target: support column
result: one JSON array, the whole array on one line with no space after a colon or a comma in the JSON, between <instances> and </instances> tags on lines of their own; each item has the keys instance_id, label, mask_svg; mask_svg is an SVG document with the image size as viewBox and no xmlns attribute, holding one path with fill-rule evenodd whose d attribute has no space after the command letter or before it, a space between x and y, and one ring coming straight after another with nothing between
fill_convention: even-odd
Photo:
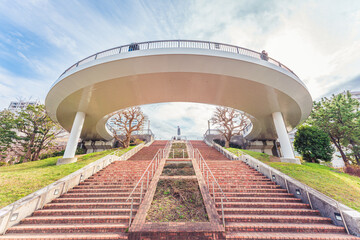
<instances>
[{"instance_id":1,"label":"support column","mask_svg":"<svg viewBox=\"0 0 360 240\"><path fill-rule=\"evenodd\" d=\"M275 127L278 137L283 155L281 159L282 162L288 162L300 164L300 160L296 158L295 158L291 144L288 135L283 118L282 113L280 112L273 112L272 115Z\"/></svg>"},{"instance_id":2,"label":"support column","mask_svg":"<svg viewBox=\"0 0 360 240\"><path fill-rule=\"evenodd\" d=\"M70 163L75 162L78 160L75 156L75 151L76 153L77 146L82 129L85 118L85 113L83 112L77 112L75 117L67 144L63 158L58 159L57 164L58 165Z\"/></svg>"}]
</instances>

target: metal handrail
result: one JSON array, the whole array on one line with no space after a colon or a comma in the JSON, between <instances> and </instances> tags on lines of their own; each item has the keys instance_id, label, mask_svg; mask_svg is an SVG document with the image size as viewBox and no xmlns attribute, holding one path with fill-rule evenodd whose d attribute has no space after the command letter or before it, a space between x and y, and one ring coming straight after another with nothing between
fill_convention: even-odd
<instances>
[{"instance_id":1,"label":"metal handrail","mask_svg":"<svg viewBox=\"0 0 360 240\"><path fill-rule=\"evenodd\" d=\"M131 192L126 200L126 203L130 198L131 200L131 207L129 215L129 228L131 225L133 213L133 207L134 197L132 197L132 195L135 191L141 182L140 199L139 203L140 205L142 201L142 197L144 189L143 183L144 183L143 179L146 175L147 172L147 182L145 191L149 186L149 182L153 177L160 163L161 159L163 159L163 149L159 149L147 167ZM151 173L151 178L150 175L150 171ZM151 172L150 170L151 168Z\"/></svg>"},{"instance_id":2,"label":"metal handrail","mask_svg":"<svg viewBox=\"0 0 360 240\"><path fill-rule=\"evenodd\" d=\"M164 158L168 158L171 148L173 140L169 140L171 141L168 141L163 150L163 156Z\"/></svg>"},{"instance_id":3,"label":"metal handrail","mask_svg":"<svg viewBox=\"0 0 360 240\"><path fill-rule=\"evenodd\" d=\"M186 140L187 149L188 153L190 159L194 158L194 149L190 141Z\"/></svg>"},{"instance_id":4,"label":"metal handrail","mask_svg":"<svg viewBox=\"0 0 360 240\"><path fill-rule=\"evenodd\" d=\"M224 198L225 198L227 202L228 200L226 196L218 182L213 174L211 170L204 159L199 149L194 149L194 151L193 155L199 166L200 170L203 173L201 174L205 175L205 167L207 168L206 171L206 176L207 186L210 194L209 179L209 173L210 173L213 180L213 182L215 182L218 188L221 192ZM213 185L213 192L215 191ZM205 180L205 178L203 175L204 178Z\"/></svg>"},{"instance_id":5,"label":"metal handrail","mask_svg":"<svg viewBox=\"0 0 360 240\"><path fill-rule=\"evenodd\" d=\"M62 73L59 78L69 71L83 64L94 61L101 58L114 55L121 54L125 52L144 50L149 49L172 48L194 48L207 49L219 51L230 52L237 54L243 55L261 60L261 53L245 48L233 45L207 41L189 40L159 40L155 41L151 41L136 43L129 44L108 49L94 54L79 61L71 66ZM288 71L298 78L298 76L290 69L278 61L270 57L267 61L272 64L284 69ZM134 46L138 47L135 49L132 47Z\"/></svg>"},{"instance_id":6,"label":"metal handrail","mask_svg":"<svg viewBox=\"0 0 360 240\"><path fill-rule=\"evenodd\" d=\"M150 169L150 168L155 162L155 170L153 167L152 170L152 175L150 179L148 177L148 182L153 176L155 171L158 166L159 162L162 158L162 149L159 149L151 161L146 169L143 173L141 177L138 181L133 189L129 195L129 196L126 201L128 201L131 197L134 192L140 183L143 179L146 174ZM149 177L149 174L148 175Z\"/></svg>"}]
</instances>

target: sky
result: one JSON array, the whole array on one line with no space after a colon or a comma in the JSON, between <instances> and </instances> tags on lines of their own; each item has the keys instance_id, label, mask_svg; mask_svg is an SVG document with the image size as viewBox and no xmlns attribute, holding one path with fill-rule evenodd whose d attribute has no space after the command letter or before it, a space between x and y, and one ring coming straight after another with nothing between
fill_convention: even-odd
<instances>
[{"instance_id":1,"label":"sky","mask_svg":"<svg viewBox=\"0 0 360 240\"><path fill-rule=\"evenodd\" d=\"M0 109L7 108L10 102L20 99L44 100L51 86L64 70L79 60L100 51L129 43L154 40L177 39L204 40L231 44L259 51L265 49L271 57L283 63L295 72L307 86L314 100L347 90L360 90L360 0L354 0L233 0L180 0L176 1L154 0L142 1L126 0L0 0ZM207 121L211 116L215 107L210 105L189 103L164 103L143 106L143 110L149 117L152 129L158 139L166 139L176 134L177 125L181 127L182 133L192 139L201 138L207 128Z\"/></svg>"}]
</instances>

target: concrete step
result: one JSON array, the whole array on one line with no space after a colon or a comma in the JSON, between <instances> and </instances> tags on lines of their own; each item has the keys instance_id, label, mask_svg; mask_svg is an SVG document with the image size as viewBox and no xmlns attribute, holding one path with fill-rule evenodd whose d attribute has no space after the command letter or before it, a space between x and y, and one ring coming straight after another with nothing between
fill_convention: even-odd
<instances>
[{"instance_id":1,"label":"concrete step","mask_svg":"<svg viewBox=\"0 0 360 240\"><path fill-rule=\"evenodd\" d=\"M56 233L57 234L42 233L30 234L32 233L20 234L7 234L3 236L0 236L0 240L16 240L14 239L23 240L46 240L98 240L102 239L100 240L128 239L127 233L118 232L114 233L92 233L88 232L90 233L68 233L64 234Z\"/></svg>"},{"instance_id":2,"label":"concrete step","mask_svg":"<svg viewBox=\"0 0 360 240\"><path fill-rule=\"evenodd\" d=\"M283 203L265 202L223 202L223 207L226 208L280 208L299 209L310 209L310 208L309 204L299 203ZM216 202L216 208L221 208L221 203Z\"/></svg>"},{"instance_id":3,"label":"concrete step","mask_svg":"<svg viewBox=\"0 0 360 240\"><path fill-rule=\"evenodd\" d=\"M224 190L225 195L235 193L287 193L287 190L278 188L274 188L270 189L262 188L256 189L252 188L241 188L243 189L237 188L222 188L223 192Z\"/></svg>"},{"instance_id":4,"label":"concrete step","mask_svg":"<svg viewBox=\"0 0 360 240\"><path fill-rule=\"evenodd\" d=\"M31 224L23 224L12 227L8 229L7 233L91 233L101 233L120 232L124 232L128 226L128 224L119 223L115 224L106 223L102 224L41 224L37 225Z\"/></svg>"},{"instance_id":5,"label":"concrete step","mask_svg":"<svg viewBox=\"0 0 360 240\"><path fill-rule=\"evenodd\" d=\"M130 209L124 209L126 208L122 209L45 209L37 211L33 213L33 216L83 216L89 215L87 216L100 215L122 215L129 216L130 212ZM136 214L137 210L138 209L133 209L133 213Z\"/></svg>"},{"instance_id":6,"label":"concrete step","mask_svg":"<svg viewBox=\"0 0 360 240\"><path fill-rule=\"evenodd\" d=\"M108 223L128 223L129 221L129 216L121 216L105 215L103 216L100 215L96 216L39 216L26 218L21 221L21 223L26 224L87 224Z\"/></svg>"},{"instance_id":7,"label":"concrete step","mask_svg":"<svg viewBox=\"0 0 360 240\"><path fill-rule=\"evenodd\" d=\"M94 193L68 193L61 196L60 195L60 199L63 198L88 198L105 197L125 197L127 198L130 194L130 192L126 192L120 193L115 192L105 193L98 192ZM131 195L134 197L140 197L140 192L135 192ZM145 192L144 190L143 195Z\"/></svg>"},{"instance_id":8,"label":"concrete step","mask_svg":"<svg viewBox=\"0 0 360 240\"><path fill-rule=\"evenodd\" d=\"M309 233L345 233L345 228L329 224L295 224L273 223L248 223L230 222L226 224L226 231L249 232L286 232Z\"/></svg>"},{"instance_id":9,"label":"concrete step","mask_svg":"<svg viewBox=\"0 0 360 240\"><path fill-rule=\"evenodd\" d=\"M249 215L281 215L300 216L320 216L320 215L319 211L310 209L296 209L276 208L224 208L224 214L226 215L230 214ZM221 208L216 209L221 217Z\"/></svg>"},{"instance_id":10,"label":"concrete step","mask_svg":"<svg viewBox=\"0 0 360 240\"><path fill-rule=\"evenodd\" d=\"M131 202L128 202L124 203L73 203L69 204L65 203L56 203L46 204L43 209L99 209L97 208L104 209L123 209L130 208L131 206ZM139 204L140 203L133 203L133 208L138 208Z\"/></svg>"},{"instance_id":11,"label":"concrete step","mask_svg":"<svg viewBox=\"0 0 360 240\"><path fill-rule=\"evenodd\" d=\"M286 216L270 215L246 215L230 214L226 214L224 217L227 223L230 222L235 222L268 223L297 223L301 224L306 223L329 224L333 221L329 218L322 217L318 216L294 216L290 215Z\"/></svg>"},{"instance_id":12,"label":"concrete step","mask_svg":"<svg viewBox=\"0 0 360 240\"><path fill-rule=\"evenodd\" d=\"M293 198L288 198L282 197L284 198L263 197L228 197L227 195L228 202L279 202L296 203L300 203L302 202L301 199ZM221 196L219 197L215 197L216 202L221 202Z\"/></svg>"},{"instance_id":13,"label":"concrete step","mask_svg":"<svg viewBox=\"0 0 360 240\"><path fill-rule=\"evenodd\" d=\"M236 193L227 192L226 195L227 198L244 197L262 197L279 198L285 198L294 197L294 195L289 193L281 193L283 192L277 193L239 193L234 192ZM217 197L221 198L223 195L220 193L215 193L215 197Z\"/></svg>"},{"instance_id":14,"label":"concrete step","mask_svg":"<svg viewBox=\"0 0 360 240\"><path fill-rule=\"evenodd\" d=\"M73 188L73 190L78 189L106 189L110 188L119 189L125 189L132 190L135 186L135 184L129 185L116 184L112 185L100 185L96 184L98 185L80 185Z\"/></svg>"},{"instance_id":15,"label":"concrete step","mask_svg":"<svg viewBox=\"0 0 360 240\"><path fill-rule=\"evenodd\" d=\"M351 235L343 234L337 234L331 233L333 234L319 233L277 233L275 234L271 232L229 232L227 233L226 234L226 239L233 240L241 239L244 240L305 240L303 239L310 240L358 240L360 239L356 237Z\"/></svg>"},{"instance_id":16,"label":"concrete step","mask_svg":"<svg viewBox=\"0 0 360 240\"><path fill-rule=\"evenodd\" d=\"M89 202L95 203L95 202L100 203L113 202L111 203L127 202L125 201L129 198L127 197L118 197L112 198L104 197L100 197L88 198L90 197L84 198L79 198L81 197L77 198L58 198L53 200L52 203L91 203ZM140 198L138 197L134 197L134 202L138 203L140 202ZM131 199L129 199L128 202L131 202Z\"/></svg>"},{"instance_id":17,"label":"concrete step","mask_svg":"<svg viewBox=\"0 0 360 240\"><path fill-rule=\"evenodd\" d=\"M69 190L68 193L109 193L113 192L124 193L129 193L133 190L131 189L123 189L109 188L107 189L77 189Z\"/></svg>"}]
</instances>

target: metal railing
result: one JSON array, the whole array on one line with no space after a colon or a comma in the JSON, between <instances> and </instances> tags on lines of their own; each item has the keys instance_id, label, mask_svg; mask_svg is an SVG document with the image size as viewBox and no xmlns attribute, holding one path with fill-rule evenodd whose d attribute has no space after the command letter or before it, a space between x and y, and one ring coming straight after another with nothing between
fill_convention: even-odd
<instances>
[{"instance_id":1,"label":"metal railing","mask_svg":"<svg viewBox=\"0 0 360 240\"><path fill-rule=\"evenodd\" d=\"M208 49L218 51L229 52L255 58L264 61L266 61L261 59L261 53L245 48L232 45L214 42L207 41L185 40L160 40L156 41L150 41L130 44L117 47L102 51L85 58L79 61L67 69L61 74L59 78L63 75L69 71L74 69L86 63L90 62L106 57L123 53L142 50L150 49L173 48L191 48ZM298 78L296 74L290 69L283 64L273 58L269 58L267 61L270 63L288 71Z\"/></svg>"},{"instance_id":2,"label":"metal railing","mask_svg":"<svg viewBox=\"0 0 360 240\"><path fill-rule=\"evenodd\" d=\"M164 155L163 154L163 149L159 149L147 167L131 192L126 200L126 202L131 199L131 203L129 223L129 228L131 225L133 214L133 207L134 197L132 196L138 187L140 187L140 198L139 203L140 205L143 199L143 192L147 190L154 175L160 163L161 159L163 159ZM144 182L146 182L146 183L144 187Z\"/></svg>"},{"instance_id":3,"label":"metal railing","mask_svg":"<svg viewBox=\"0 0 360 240\"><path fill-rule=\"evenodd\" d=\"M189 158L191 159L194 158L194 149L190 141L186 140L187 149Z\"/></svg>"},{"instance_id":4,"label":"metal railing","mask_svg":"<svg viewBox=\"0 0 360 240\"><path fill-rule=\"evenodd\" d=\"M164 158L168 158L170 153L171 148L173 141L174 140L170 140L170 142L169 140L163 150L163 156Z\"/></svg>"},{"instance_id":5,"label":"metal railing","mask_svg":"<svg viewBox=\"0 0 360 240\"><path fill-rule=\"evenodd\" d=\"M211 197L211 195L212 195L214 203L216 206L216 201L215 194L218 193L221 195L221 204L222 220L224 227L225 225L224 210L223 204L224 198L227 202L229 200L228 199L225 194L211 170L204 159L202 155L198 149L193 149L193 153L190 155L194 158L198 165L201 173L203 177L206 184L207 189Z\"/></svg>"}]
</instances>

